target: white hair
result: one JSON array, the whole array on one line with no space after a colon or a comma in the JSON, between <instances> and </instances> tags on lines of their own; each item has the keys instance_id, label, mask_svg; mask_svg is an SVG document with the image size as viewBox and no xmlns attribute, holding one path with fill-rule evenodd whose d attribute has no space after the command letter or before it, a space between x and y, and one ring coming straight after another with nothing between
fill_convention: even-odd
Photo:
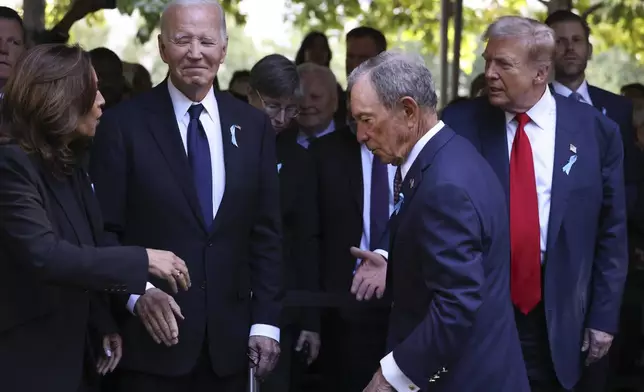
<instances>
[{"instance_id":1,"label":"white hair","mask_svg":"<svg viewBox=\"0 0 644 392\"><path fill-rule=\"evenodd\" d=\"M165 21L167 12L173 7L182 6L191 6L208 5L216 7L219 11L220 19L221 38L224 40L228 39L225 15L224 10L222 6L219 1L215 0L171 0L164 8L163 12L162 12L160 25L162 35L165 31L165 27L166 23Z\"/></svg>"},{"instance_id":2,"label":"white hair","mask_svg":"<svg viewBox=\"0 0 644 392\"><path fill-rule=\"evenodd\" d=\"M348 79L348 94L359 79L366 75L369 79L377 94L380 101L387 109L391 109L398 103L400 99L407 96L413 98L420 107L435 109L437 104L437 99L432 74L426 66L424 60L417 54L407 54L395 51L385 51L372 58L368 59L351 72Z\"/></svg>"},{"instance_id":3,"label":"white hair","mask_svg":"<svg viewBox=\"0 0 644 392\"><path fill-rule=\"evenodd\" d=\"M325 66L320 65L315 63L306 62L301 64L297 66L298 75L299 75L301 79L303 75L311 73L316 73L322 77L326 86L332 93L332 95L337 95L337 80L334 74L330 68Z\"/></svg>"},{"instance_id":4,"label":"white hair","mask_svg":"<svg viewBox=\"0 0 644 392\"><path fill-rule=\"evenodd\" d=\"M554 54L556 41L554 31L548 26L533 19L516 16L503 16L498 19L488 27L484 35L485 41L494 38L516 38L524 40L528 46L530 59L541 65L549 65L552 61Z\"/></svg>"}]
</instances>

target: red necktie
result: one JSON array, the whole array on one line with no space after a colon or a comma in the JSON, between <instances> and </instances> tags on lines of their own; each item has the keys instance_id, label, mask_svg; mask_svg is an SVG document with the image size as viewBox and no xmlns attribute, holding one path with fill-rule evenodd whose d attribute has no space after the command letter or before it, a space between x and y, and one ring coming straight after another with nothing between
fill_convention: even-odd
<instances>
[{"instance_id":1,"label":"red necktie","mask_svg":"<svg viewBox=\"0 0 644 392\"><path fill-rule=\"evenodd\" d=\"M519 122L513 143L510 158L510 229L511 251L511 295L512 301L522 313L527 314L541 301L540 231L537 192L533 158L530 142L525 132L525 125L531 120L526 113L520 113L514 118Z\"/></svg>"}]
</instances>

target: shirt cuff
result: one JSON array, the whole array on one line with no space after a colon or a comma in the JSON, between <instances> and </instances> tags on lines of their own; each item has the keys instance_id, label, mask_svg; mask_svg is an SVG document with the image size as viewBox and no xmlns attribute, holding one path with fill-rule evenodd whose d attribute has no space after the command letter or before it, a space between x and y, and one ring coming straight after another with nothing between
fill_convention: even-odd
<instances>
[{"instance_id":1,"label":"shirt cuff","mask_svg":"<svg viewBox=\"0 0 644 392\"><path fill-rule=\"evenodd\" d=\"M378 254L382 256L388 261L388 252L384 250L380 249L376 249L375 251L374 249L374 253Z\"/></svg>"},{"instance_id":2,"label":"shirt cuff","mask_svg":"<svg viewBox=\"0 0 644 392\"><path fill-rule=\"evenodd\" d=\"M134 308L136 304L141 295L131 294L127 302L126 307L130 313L135 314ZM149 282L147 282L146 285L145 291L151 289L156 287Z\"/></svg>"},{"instance_id":3,"label":"shirt cuff","mask_svg":"<svg viewBox=\"0 0 644 392\"><path fill-rule=\"evenodd\" d=\"M280 343L280 329L274 326L263 324L255 324L251 326L249 336L262 336L270 338Z\"/></svg>"},{"instance_id":4,"label":"shirt cuff","mask_svg":"<svg viewBox=\"0 0 644 392\"><path fill-rule=\"evenodd\" d=\"M413 392L421 389L411 381L402 371L397 365L393 356L393 352L391 352L380 361L383 376L392 387L397 391L408 391Z\"/></svg>"}]
</instances>

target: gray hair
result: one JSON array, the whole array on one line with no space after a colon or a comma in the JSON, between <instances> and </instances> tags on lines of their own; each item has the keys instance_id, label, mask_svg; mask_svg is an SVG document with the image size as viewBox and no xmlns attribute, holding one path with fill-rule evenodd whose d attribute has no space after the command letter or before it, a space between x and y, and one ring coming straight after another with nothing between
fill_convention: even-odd
<instances>
[{"instance_id":1,"label":"gray hair","mask_svg":"<svg viewBox=\"0 0 644 392\"><path fill-rule=\"evenodd\" d=\"M308 63L303 63L297 66L297 72L301 79L303 75L310 73L316 73L322 77L324 81L324 83L329 89L332 93L332 95L337 95L337 81L335 76L331 69L328 67L313 63L307 62Z\"/></svg>"},{"instance_id":2,"label":"gray hair","mask_svg":"<svg viewBox=\"0 0 644 392\"><path fill-rule=\"evenodd\" d=\"M220 20L221 38L224 40L228 40L226 21L224 10L222 6L219 1L215 0L171 0L164 8L161 16L161 20L160 24L161 28L161 33L164 34L166 22L165 21L167 17L166 15L169 10L174 7L181 6L189 6L208 5L216 7L218 9L220 16Z\"/></svg>"},{"instance_id":3,"label":"gray hair","mask_svg":"<svg viewBox=\"0 0 644 392\"><path fill-rule=\"evenodd\" d=\"M357 81L364 76L368 76L377 94L380 101L386 108L391 110L404 97L410 97L421 107L435 110L437 105L437 97L431 73L420 56L412 56L397 52L385 51L374 57L367 60L350 73L348 80L348 95Z\"/></svg>"},{"instance_id":4,"label":"gray hair","mask_svg":"<svg viewBox=\"0 0 644 392\"><path fill-rule=\"evenodd\" d=\"M528 18L516 16L503 16L498 19L488 27L484 35L486 41L492 38L515 38L524 40L528 46L530 59L540 65L549 65L552 61L554 54L556 41L554 31L548 26L538 21Z\"/></svg>"}]
</instances>

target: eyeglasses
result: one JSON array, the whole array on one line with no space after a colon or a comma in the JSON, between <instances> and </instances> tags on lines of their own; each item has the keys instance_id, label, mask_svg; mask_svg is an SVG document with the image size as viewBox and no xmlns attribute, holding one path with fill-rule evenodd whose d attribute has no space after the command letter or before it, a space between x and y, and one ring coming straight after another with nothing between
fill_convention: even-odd
<instances>
[{"instance_id":1,"label":"eyeglasses","mask_svg":"<svg viewBox=\"0 0 644 392\"><path fill-rule=\"evenodd\" d=\"M278 104L271 103L267 103L258 91L255 91L262 102L266 113L271 119L279 115L283 109L285 117L291 119L297 117L301 111L297 105L289 105L284 107Z\"/></svg>"}]
</instances>

